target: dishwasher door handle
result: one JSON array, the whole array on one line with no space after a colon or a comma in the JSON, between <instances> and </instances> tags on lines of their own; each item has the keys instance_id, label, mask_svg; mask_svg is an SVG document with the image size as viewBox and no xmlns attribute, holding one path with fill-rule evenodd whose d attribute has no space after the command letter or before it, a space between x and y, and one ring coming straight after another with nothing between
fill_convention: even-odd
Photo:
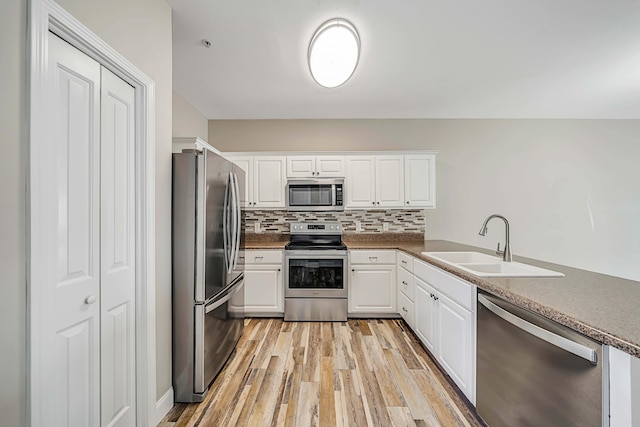
<instances>
[{"instance_id":1,"label":"dishwasher door handle","mask_svg":"<svg viewBox=\"0 0 640 427\"><path fill-rule=\"evenodd\" d=\"M545 329L535 325L513 314L490 301L482 295L478 295L478 302L493 313L514 326L551 344L575 355L585 359L595 365L597 364L597 352L592 349L574 341L558 335Z\"/></svg>"}]
</instances>

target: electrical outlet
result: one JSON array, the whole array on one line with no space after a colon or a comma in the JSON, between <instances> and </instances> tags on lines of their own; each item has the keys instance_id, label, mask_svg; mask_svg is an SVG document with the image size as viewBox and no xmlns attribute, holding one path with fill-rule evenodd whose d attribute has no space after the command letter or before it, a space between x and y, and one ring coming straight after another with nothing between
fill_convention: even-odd
<instances>
[{"instance_id":1,"label":"electrical outlet","mask_svg":"<svg viewBox=\"0 0 640 427\"><path fill-rule=\"evenodd\" d=\"M356 232L361 232L362 230L362 226L360 221L355 221L355 228Z\"/></svg>"},{"instance_id":2,"label":"electrical outlet","mask_svg":"<svg viewBox=\"0 0 640 427\"><path fill-rule=\"evenodd\" d=\"M383 223L383 231L389 231L389 223Z\"/></svg>"},{"instance_id":3,"label":"electrical outlet","mask_svg":"<svg viewBox=\"0 0 640 427\"><path fill-rule=\"evenodd\" d=\"M256 221L254 224L254 232L257 233L261 233L261 225L259 221Z\"/></svg>"}]
</instances>

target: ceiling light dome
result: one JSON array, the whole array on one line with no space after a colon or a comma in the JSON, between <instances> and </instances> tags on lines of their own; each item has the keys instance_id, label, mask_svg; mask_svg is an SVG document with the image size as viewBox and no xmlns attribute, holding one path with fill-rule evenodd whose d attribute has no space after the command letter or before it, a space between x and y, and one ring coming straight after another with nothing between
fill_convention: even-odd
<instances>
[{"instance_id":1,"label":"ceiling light dome","mask_svg":"<svg viewBox=\"0 0 640 427\"><path fill-rule=\"evenodd\" d=\"M333 88L344 84L353 74L359 61L360 45L360 39L356 28L347 20L340 18L334 18L321 25L314 34L309 44L308 59L311 75L317 83L326 88Z\"/></svg>"}]
</instances>

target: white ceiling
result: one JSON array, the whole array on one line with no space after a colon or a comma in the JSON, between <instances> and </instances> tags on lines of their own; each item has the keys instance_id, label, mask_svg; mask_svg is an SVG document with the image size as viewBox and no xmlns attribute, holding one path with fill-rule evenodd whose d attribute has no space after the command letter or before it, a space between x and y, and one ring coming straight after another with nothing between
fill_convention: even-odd
<instances>
[{"instance_id":1,"label":"white ceiling","mask_svg":"<svg viewBox=\"0 0 640 427\"><path fill-rule=\"evenodd\" d=\"M167 0L173 9L173 74L174 90L210 119L339 118L640 118L640 1L632 0L298 0ZM340 88L324 89L311 79L306 62L308 43L315 29L326 20L335 17L347 18L358 28L362 43L360 62L352 78ZM200 43L207 38L213 45L207 49Z\"/></svg>"}]
</instances>

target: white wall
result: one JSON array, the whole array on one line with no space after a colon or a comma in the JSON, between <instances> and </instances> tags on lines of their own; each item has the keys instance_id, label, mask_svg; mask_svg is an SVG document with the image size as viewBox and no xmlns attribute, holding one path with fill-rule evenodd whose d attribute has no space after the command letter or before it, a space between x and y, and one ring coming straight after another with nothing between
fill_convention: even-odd
<instances>
[{"instance_id":1,"label":"white wall","mask_svg":"<svg viewBox=\"0 0 640 427\"><path fill-rule=\"evenodd\" d=\"M27 294L26 281L26 195L25 191L26 179L26 56L27 0L3 0L0 15L0 55L2 62L0 70L0 165L0 287L2 294L0 301L0 311L2 318L0 325L0 401L1 424L8 426L26 426L26 307Z\"/></svg>"},{"instance_id":2,"label":"white wall","mask_svg":"<svg viewBox=\"0 0 640 427\"><path fill-rule=\"evenodd\" d=\"M182 97L174 91L172 101L172 133L173 137L198 137L208 142L208 119L197 110Z\"/></svg>"},{"instance_id":3,"label":"white wall","mask_svg":"<svg viewBox=\"0 0 640 427\"><path fill-rule=\"evenodd\" d=\"M437 165L437 209L427 211L427 235L429 239L442 239L493 249L498 241L504 241L504 225L491 223L486 238L477 235L483 220L492 213L501 213L510 220L512 249L515 254L640 281L640 180L637 173L640 156L640 120L416 120L239 120L209 121L209 143L223 151L300 150L377 150L430 149L439 150Z\"/></svg>"},{"instance_id":4,"label":"white wall","mask_svg":"<svg viewBox=\"0 0 640 427\"><path fill-rule=\"evenodd\" d=\"M171 386L171 233L171 169L172 105L172 42L171 9L164 0L59 0L59 4L156 82L156 118L156 166L156 301L157 341L156 345L157 381L156 397L160 398Z\"/></svg>"}]
</instances>

